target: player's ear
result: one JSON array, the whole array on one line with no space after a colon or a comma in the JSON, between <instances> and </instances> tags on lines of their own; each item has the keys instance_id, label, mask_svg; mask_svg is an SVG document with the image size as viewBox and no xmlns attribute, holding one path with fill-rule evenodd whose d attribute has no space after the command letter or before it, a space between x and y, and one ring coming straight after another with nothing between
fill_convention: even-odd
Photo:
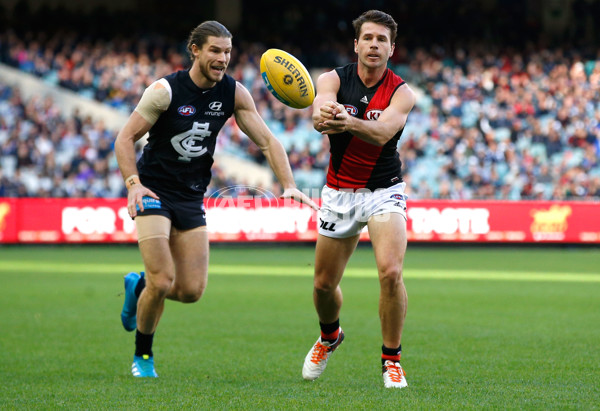
<instances>
[{"instance_id":1,"label":"player's ear","mask_svg":"<svg viewBox=\"0 0 600 411\"><path fill-rule=\"evenodd\" d=\"M358 53L358 42L355 38L354 43L354 51L357 55Z\"/></svg>"},{"instance_id":2,"label":"player's ear","mask_svg":"<svg viewBox=\"0 0 600 411\"><path fill-rule=\"evenodd\" d=\"M395 45L396 44L392 43L389 55L390 59L391 58L394 52L395 48Z\"/></svg>"}]
</instances>

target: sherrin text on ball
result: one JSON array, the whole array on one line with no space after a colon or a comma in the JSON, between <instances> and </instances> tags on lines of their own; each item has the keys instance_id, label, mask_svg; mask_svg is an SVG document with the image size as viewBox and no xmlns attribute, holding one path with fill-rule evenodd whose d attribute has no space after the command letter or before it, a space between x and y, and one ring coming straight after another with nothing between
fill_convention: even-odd
<instances>
[{"instance_id":1,"label":"sherrin text on ball","mask_svg":"<svg viewBox=\"0 0 600 411\"><path fill-rule=\"evenodd\" d=\"M262 77L268 90L281 102L293 108L302 109L311 105L315 96L315 89L312 80L308 71L298 59L285 51L273 48L266 51L262 56L260 62L260 68Z\"/></svg>"}]
</instances>

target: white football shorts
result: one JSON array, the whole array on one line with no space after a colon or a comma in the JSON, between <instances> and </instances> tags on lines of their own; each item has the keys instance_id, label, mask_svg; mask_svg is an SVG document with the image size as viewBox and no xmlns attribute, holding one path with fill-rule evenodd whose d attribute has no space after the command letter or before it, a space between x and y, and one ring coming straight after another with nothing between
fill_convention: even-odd
<instances>
[{"instance_id":1,"label":"white football shorts","mask_svg":"<svg viewBox=\"0 0 600 411\"><path fill-rule=\"evenodd\" d=\"M336 238L346 238L360 234L370 218L374 216L380 216L381 221L385 220L385 215L391 213L400 213L406 220L406 202L407 196L404 192L406 184L402 182L390 187L373 191L365 189L355 190L337 190L324 186L321 196L322 202L318 217L318 232L324 236Z\"/></svg>"}]
</instances>

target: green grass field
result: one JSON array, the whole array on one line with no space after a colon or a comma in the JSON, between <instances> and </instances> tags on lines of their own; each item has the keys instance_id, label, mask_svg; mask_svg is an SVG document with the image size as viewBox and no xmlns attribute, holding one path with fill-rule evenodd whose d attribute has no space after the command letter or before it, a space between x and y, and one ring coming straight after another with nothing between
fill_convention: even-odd
<instances>
[{"instance_id":1,"label":"green grass field","mask_svg":"<svg viewBox=\"0 0 600 411\"><path fill-rule=\"evenodd\" d=\"M322 377L314 382L304 382L300 374L304 356L318 335L318 325L312 302L313 247L254 247L212 246L208 288L202 300L192 306L169 302L154 341L158 380L135 380L129 372L135 337L121 328L119 317L122 301L122 277L127 271L143 269L136 246L22 247L0 247L0 409L450 409L600 409L600 249L542 248L445 248L409 246L405 267L405 280L409 296L409 310L403 338L403 361L410 387L402 390L384 390L379 361L381 341L377 313L378 285L370 247L359 247L342 282L345 300L341 320L347 338L336 352Z\"/></svg>"}]
</instances>

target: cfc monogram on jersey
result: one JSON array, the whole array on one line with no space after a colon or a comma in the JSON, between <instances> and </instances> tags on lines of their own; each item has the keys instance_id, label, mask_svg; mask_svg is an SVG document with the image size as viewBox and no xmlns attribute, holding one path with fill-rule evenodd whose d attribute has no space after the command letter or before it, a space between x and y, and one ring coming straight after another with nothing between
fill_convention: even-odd
<instances>
[{"instance_id":1,"label":"cfc monogram on jersey","mask_svg":"<svg viewBox=\"0 0 600 411\"><path fill-rule=\"evenodd\" d=\"M372 190L389 187L402 181L401 172L401 164L397 150L397 145L403 130L400 130L395 136L382 147L364 141L348 132L337 134L330 136L330 162L327 177L327 186L336 189L355 189L366 188ZM336 69L338 75L340 79L340 86L337 96L337 101L345 106L347 112L351 115L364 120L377 121L382 112L388 107L395 92L405 82L388 68L380 81L374 87L366 87L358 76L356 62Z\"/></svg>"},{"instance_id":2,"label":"cfc monogram on jersey","mask_svg":"<svg viewBox=\"0 0 600 411\"><path fill-rule=\"evenodd\" d=\"M205 138L210 137L212 132L209 129L210 123L204 123L194 122L192 128L192 129L176 135L170 140L174 148L180 155L179 160L188 162L192 160L192 158L198 157L208 152L207 148L201 145Z\"/></svg>"},{"instance_id":3,"label":"cfc monogram on jersey","mask_svg":"<svg viewBox=\"0 0 600 411\"><path fill-rule=\"evenodd\" d=\"M167 110L162 113L149 132L148 142L138 163L138 167L141 177L147 177L147 181L165 187L184 196L195 197L203 195L210 180L217 135L234 110L236 81L227 75L211 89L202 89L196 86L191 79L188 71L179 71L164 78L162 82L167 81L171 91L171 102Z\"/></svg>"}]
</instances>

